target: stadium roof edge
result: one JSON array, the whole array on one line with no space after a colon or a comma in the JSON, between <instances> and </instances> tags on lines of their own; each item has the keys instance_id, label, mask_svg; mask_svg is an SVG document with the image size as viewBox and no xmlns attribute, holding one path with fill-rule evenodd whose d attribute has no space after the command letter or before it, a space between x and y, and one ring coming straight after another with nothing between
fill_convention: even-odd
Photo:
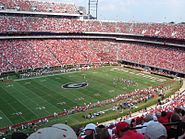
<instances>
[{"instance_id":1,"label":"stadium roof edge","mask_svg":"<svg viewBox=\"0 0 185 139\"><path fill-rule=\"evenodd\" d=\"M185 45L181 44L170 43L162 42L151 41L145 40L130 39L126 38L122 38L110 36L3 36L1 37L0 35L0 40L15 39L111 39L117 41L127 41L131 42L146 43L150 44L163 45L176 47L180 47L185 48Z\"/></svg>"},{"instance_id":2,"label":"stadium roof edge","mask_svg":"<svg viewBox=\"0 0 185 139\"><path fill-rule=\"evenodd\" d=\"M80 39L78 38L84 39L88 39L86 38L91 39L115 39L113 40L117 39L115 37L111 37L99 36L98 37L94 36L69 36L71 37L67 36L5 36L1 37L0 35L0 40L13 39L72 39L70 38L75 39Z\"/></svg>"},{"instance_id":3,"label":"stadium roof edge","mask_svg":"<svg viewBox=\"0 0 185 139\"><path fill-rule=\"evenodd\" d=\"M124 33L120 33L108 32L82 32L85 34L98 34L105 35L103 34L110 35L122 35L135 36L143 36L145 35L137 34Z\"/></svg>"},{"instance_id":4,"label":"stadium roof edge","mask_svg":"<svg viewBox=\"0 0 185 139\"><path fill-rule=\"evenodd\" d=\"M117 41L127 41L140 42L154 44L165 45L182 47L185 48L185 45L181 44L168 43L160 42L153 41L141 40L131 39L127 39L123 38L125 39L121 38L116 38Z\"/></svg>"},{"instance_id":5,"label":"stadium roof edge","mask_svg":"<svg viewBox=\"0 0 185 139\"><path fill-rule=\"evenodd\" d=\"M34 1L41 2L46 3L44 2L51 3L62 4L75 5L75 3L73 2L66 2L68 3L65 2L55 1L41 0L26 0L29 1Z\"/></svg>"},{"instance_id":6,"label":"stadium roof edge","mask_svg":"<svg viewBox=\"0 0 185 139\"><path fill-rule=\"evenodd\" d=\"M137 21L139 22L134 21L130 21L116 20L112 20L98 19L99 20L93 19L84 19L82 20L89 21L94 21L101 22L116 23L121 23L136 24L161 24L168 25L173 23L168 22L147 22ZM184 22L176 23L175 22L172 24L176 25L177 24L185 24Z\"/></svg>"},{"instance_id":7,"label":"stadium roof edge","mask_svg":"<svg viewBox=\"0 0 185 139\"><path fill-rule=\"evenodd\" d=\"M19 14L34 15L46 15L55 16L59 16L74 17L79 17L83 16L79 14L75 14L63 13L57 13L43 12L37 12L33 11L35 12L27 11L23 11L9 10L0 10L0 14Z\"/></svg>"}]
</instances>

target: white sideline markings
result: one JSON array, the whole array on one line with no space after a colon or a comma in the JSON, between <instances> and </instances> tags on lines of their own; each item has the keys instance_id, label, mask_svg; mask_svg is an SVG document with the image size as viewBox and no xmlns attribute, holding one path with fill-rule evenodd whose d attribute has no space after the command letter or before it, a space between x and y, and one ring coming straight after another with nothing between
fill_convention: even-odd
<instances>
[{"instance_id":1,"label":"white sideline markings","mask_svg":"<svg viewBox=\"0 0 185 139\"><path fill-rule=\"evenodd\" d=\"M16 113L11 114L13 115L20 116L24 113L20 112L16 112Z\"/></svg>"},{"instance_id":2,"label":"white sideline markings","mask_svg":"<svg viewBox=\"0 0 185 139\"><path fill-rule=\"evenodd\" d=\"M115 90L109 90L109 93L111 93L115 92Z\"/></svg>"},{"instance_id":3,"label":"white sideline markings","mask_svg":"<svg viewBox=\"0 0 185 139\"><path fill-rule=\"evenodd\" d=\"M65 105L67 103L65 102L60 102L56 104L60 105Z\"/></svg>"},{"instance_id":4,"label":"white sideline markings","mask_svg":"<svg viewBox=\"0 0 185 139\"><path fill-rule=\"evenodd\" d=\"M142 76L142 77L151 79L152 82L158 81L159 82L163 82L167 80L165 79L163 79L151 76L151 75L141 73L137 73L130 71L129 71L125 69L114 68L109 71L112 71L116 70L121 71L128 72L128 73L137 75Z\"/></svg>"},{"instance_id":5,"label":"white sideline markings","mask_svg":"<svg viewBox=\"0 0 185 139\"><path fill-rule=\"evenodd\" d=\"M102 96L98 93L95 93L93 96L97 97Z\"/></svg>"},{"instance_id":6,"label":"white sideline markings","mask_svg":"<svg viewBox=\"0 0 185 139\"><path fill-rule=\"evenodd\" d=\"M78 97L80 98L75 98L76 101L86 100L85 99L84 97Z\"/></svg>"},{"instance_id":7,"label":"white sideline markings","mask_svg":"<svg viewBox=\"0 0 185 139\"><path fill-rule=\"evenodd\" d=\"M3 113L0 109L0 113L2 117L1 117L2 119L0 119L0 120L5 120L9 122L9 124L13 124L12 121L6 116L6 114ZM4 119L3 118L4 118Z\"/></svg>"},{"instance_id":8,"label":"white sideline markings","mask_svg":"<svg viewBox=\"0 0 185 139\"><path fill-rule=\"evenodd\" d=\"M41 107L36 107L37 110L45 110L47 108L44 106L39 106Z\"/></svg>"},{"instance_id":9,"label":"white sideline markings","mask_svg":"<svg viewBox=\"0 0 185 139\"><path fill-rule=\"evenodd\" d=\"M5 87L13 87L13 84L10 84Z\"/></svg>"}]
</instances>

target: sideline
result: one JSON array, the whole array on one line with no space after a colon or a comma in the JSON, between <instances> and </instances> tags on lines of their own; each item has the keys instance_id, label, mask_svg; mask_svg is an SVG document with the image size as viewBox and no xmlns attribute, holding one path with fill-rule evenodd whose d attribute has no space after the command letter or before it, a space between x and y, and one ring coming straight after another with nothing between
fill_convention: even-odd
<instances>
[{"instance_id":1,"label":"sideline","mask_svg":"<svg viewBox=\"0 0 185 139\"><path fill-rule=\"evenodd\" d=\"M20 79L16 79L12 81L19 81L28 80L41 78L50 77L58 75L67 74L73 73L80 72L80 71L81 70L77 71L66 72L53 74L45 75L38 76L25 78Z\"/></svg>"},{"instance_id":2,"label":"sideline","mask_svg":"<svg viewBox=\"0 0 185 139\"><path fill-rule=\"evenodd\" d=\"M113 123L116 123L120 121L121 117L118 118L114 120L107 121L105 122L99 123L97 124L109 125ZM179 91L175 92L176 93L185 91L185 79L183 79L183 84L181 88L180 87ZM135 117L140 116L143 114L138 111L134 113L132 113L132 117ZM154 108L156 105L157 104L153 105L147 108ZM175 94L171 95L173 98L174 95ZM125 121L130 120L129 118ZM167 97L165 100L168 99Z\"/></svg>"}]
</instances>

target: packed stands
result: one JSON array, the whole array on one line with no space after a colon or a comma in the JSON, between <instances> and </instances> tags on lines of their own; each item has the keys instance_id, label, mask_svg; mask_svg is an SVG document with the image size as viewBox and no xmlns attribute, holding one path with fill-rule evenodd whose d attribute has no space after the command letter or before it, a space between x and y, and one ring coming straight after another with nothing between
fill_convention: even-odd
<instances>
[{"instance_id":1,"label":"packed stands","mask_svg":"<svg viewBox=\"0 0 185 139\"><path fill-rule=\"evenodd\" d=\"M73 32L81 32L85 31L83 27L83 22L79 20L70 19L62 18L53 18L39 17L29 16L23 17L17 16L19 17L11 16L2 16L1 14L0 18L0 22L3 26L0 30L1 33L14 32L66 32L64 33Z\"/></svg>"},{"instance_id":2,"label":"packed stands","mask_svg":"<svg viewBox=\"0 0 185 139\"><path fill-rule=\"evenodd\" d=\"M106 63L116 62L117 60L121 60L130 61L144 65L152 66L169 70L181 72L185 72L185 56L184 49L182 48L164 47L155 45L141 44L123 43L119 43L108 41L99 40L77 39L67 39L57 40L53 39L41 40L33 39L35 40L7 40L1 41L1 45L0 49L1 55L0 59L1 63L0 68L1 72L26 69L30 68L49 67L69 65L80 64Z\"/></svg>"},{"instance_id":3,"label":"packed stands","mask_svg":"<svg viewBox=\"0 0 185 139\"><path fill-rule=\"evenodd\" d=\"M131 115L129 116L122 117L114 121L111 121L103 124L95 125L91 123L87 124L83 130L79 133L79 137L80 139L84 139L84 137L89 135L86 134L86 129L97 130L96 128L100 127L105 127L109 132L109 139L115 139L129 138L136 139L140 138L143 139L145 138L140 135L143 135L148 139L148 137L153 138L159 138L161 135L164 139L167 138L169 139L174 138L182 138L185 136L184 131L184 125L185 121L184 116L185 109L183 107L185 103L184 99L185 91L180 92L179 90L175 95L163 101L161 104L157 104L156 107L152 108L145 109L136 115L132 117ZM167 124L171 123L171 125L170 126Z\"/></svg>"},{"instance_id":4,"label":"packed stands","mask_svg":"<svg viewBox=\"0 0 185 139\"><path fill-rule=\"evenodd\" d=\"M127 61L131 61L133 62L156 67L167 69L174 71L178 71L185 72L185 56L184 49L182 48L163 47L154 45L149 45L143 44L141 45L137 44L125 43L121 43L120 46L120 53L119 59L123 59Z\"/></svg>"},{"instance_id":5,"label":"packed stands","mask_svg":"<svg viewBox=\"0 0 185 139\"><path fill-rule=\"evenodd\" d=\"M99 41L77 40L33 40L29 41L29 40L14 40L10 41L2 41L0 49L2 53L2 56L0 57L2 62L0 68L1 66L1 72L9 71L14 70L19 70L31 68L47 67L60 66L78 64L88 64L105 62L105 63L113 61L112 57L113 58L112 47L110 47L108 42ZM107 46L104 45L106 44Z\"/></svg>"},{"instance_id":6,"label":"packed stands","mask_svg":"<svg viewBox=\"0 0 185 139\"><path fill-rule=\"evenodd\" d=\"M185 39L185 35L184 27L185 29L185 24L173 24L151 23L135 23L113 22L102 21L92 20L86 20L74 19L64 18L46 17L24 16L10 16L0 15L0 22L3 26L0 31L1 32L3 33L10 32L61 32L69 33L69 32L73 33L74 32L78 33L87 32L99 32L120 33L124 33L128 34L146 36L162 38L180 39L184 40Z\"/></svg>"},{"instance_id":7,"label":"packed stands","mask_svg":"<svg viewBox=\"0 0 185 139\"><path fill-rule=\"evenodd\" d=\"M120 42L110 40L92 39L72 39L68 38L64 39L13 39L9 40L0 40L0 73L4 72L17 71L26 69L30 69L59 66L81 64L111 63L119 60L123 60L148 66L151 66L174 71L185 73L185 53L184 48L177 47L173 47L151 44ZM68 17L45 16L21 15L17 16L17 15L0 14L0 34L17 33L23 33L33 32L40 33L44 32L65 33L82 33L86 32L101 33L122 33L137 36L160 38L179 40L185 40L185 24L157 23L128 23L122 22L73 19ZM0 10L8 10L25 11L38 12L61 13L75 14L78 13L77 9L75 5L58 3L33 1L25 0L24 2L21 0L0 0ZM72 108L66 112L59 113L59 115L65 115L68 113L83 111L95 107L108 104L123 99L129 99L129 105L135 105L149 98L153 98L158 95L156 89L151 88L151 89L138 90L126 95L120 95L114 98L91 104ZM164 111L169 112L178 107L184 106L184 92L180 92L175 94L172 98L168 98L164 104L165 105L158 105L154 108L144 110L141 117L132 117L136 122L139 118L143 122L146 115ZM31 122L36 124L45 119L54 117L54 114ZM184 120L182 114L179 114L181 120ZM110 139L114 133L111 129ZM114 122L114 126L116 129L116 125ZM79 138L83 137L79 135Z\"/></svg>"},{"instance_id":8,"label":"packed stands","mask_svg":"<svg viewBox=\"0 0 185 139\"><path fill-rule=\"evenodd\" d=\"M3 9L1 8L3 10L8 10L12 9L20 11L25 11L42 12L47 12L62 13L66 13L73 14L77 13L77 9L74 4L66 4L50 2L33 1L25 0L26 1L20 0L1 0L0 3L0 5L4 7Z\"/></svg>"}]
</instances>

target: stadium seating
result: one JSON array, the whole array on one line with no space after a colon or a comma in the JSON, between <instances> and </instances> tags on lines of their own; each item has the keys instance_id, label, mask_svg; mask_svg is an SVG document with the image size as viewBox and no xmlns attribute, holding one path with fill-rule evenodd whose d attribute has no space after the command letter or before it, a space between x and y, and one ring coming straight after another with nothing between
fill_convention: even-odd
<instances>
[{"instance_id":1,"label":"stadium seating","mask_svg":"<svg viewBox=\"0 0 185 139\"><path fill-rule=\"evenodd\" d=\"M83 27L83 22L80 20L69 19L63 18L50 18L34 17L30 16L26 17L22 17L6 16L0 16L0 22L3 26L3 28L0 28L0 32L4 33L11 32L66 32L64 33L73 32L82 32L86 30Z\"/></svg>"},{"instance_id":2,"label":"stadium seating","mask_svg":"<svg viewBox=\"0 0 185 139\"><path fill-rule=\"evenodd\" d=\"M184 60L185 62L185 54L183 49L177 48L164 47L152 45L146 45L144 44L140 45L138 44L122 43L120 49L120 53L119 59L123 59L127 61L130 61L138 63L145 65L148 65L166 69L177 71L185 72L185 68L184 70L185 65Z\"/></svg>"},{"instance_id":3,"label":"stadium seating","mask_svg":"<svg viewBox=\"0 0 185 139\"><path fill-rule=\"evenodd\" d=\"M15 70L20 70L29 68L33 68L59 66L78 64L108 63L115 62L118 60L130 61L144 65L154 66L160 68L181 72L185 72L185 54L183 49L179 48L165 47L153 45L124 43L114 43L110 41L90 40L86 39L80 40L73 39L53 40L38 40L21 40L2 41L0 49L2 54L0 58L1 63L0 68L0 72Z\"/></svg>"},{"instance_id":4,"label":"stadium seating","mask_svg":"<svg viewBox=\"0 0 185 139\"><path fill-rule=\"evenodd\" d=\"M4 72L17 71L32 68L32 69L39 68L59 66L81 64L111 63L120 60L128 61L148 66L152 66L169 70L185 73L185 55L184 48L177 48L164 46L160 46L152 44L142 44L119 42L97 39L71 39L66 39L22 39L0 40L0 73ZM46 32L69 33L95 32L122 33L161 38L168 38L176 40L185 40L185 24L155 23L130 23L110 21L88 20L72 19L63 17L58 18L49 16L29 16L3 15L0 15L0 33L16 33L25 32L23 33L34 32L38 33ZM0 2L1 10L13 10L22 11L60 13L76 14L77 11L76 5L47 2L32 1L26 0L24 2L21 0L1 0ZM131 106L155 97L160 94L156 91L159 86L154 88L137 90L126 95L122 95L109 99L92 103L82 106L76 106L66 111L57 114L60 116L89 109L116 102L123 99L128 100L128 104ZM139 118L143 120L146 115L164 111L170 112L175 108L183 106L185 101L184 92L177 92L172 98L168 98L164 103L164 105L158 105L154 108L149 108L144 110ZM45 119L54 118L54 114L49 116L19 124L13 126L14 129L23 125L29 125L33 123L37 125L41 121L45 121ZM127 116L122 119L132 118L137 121L137 117L131 117Z\"/></svg>"},{"instance_id":5,"label":"stadium seating","mask_svg":"<svg viewBox=\"0 0 185 139\"><path fill-rule=\"evenodd\" d=\"M0 5L4 6L5 11L6 10L13 9L21 11L25 11L42 12L47 12L62 13L66 13L73 14L77 13L77 10L74 4L66 4L50 2L33 1L25 0L26 1L18 0L1 0L0 3Z\"/></svg>"},{"instance_id":6,"label":"stadium seating","mask_svg":"<svg viewBox=\"0 0 185 139\"><path fill-rule=\"evenodd\" d=\"M154 37L169 38L176 39L180 39L184 40L185 38L185 34L184 30L185 26L184 24L172 24L146 23L133 23L115 22L111 22L92 20L66 19L68 18L39 17L25 16L27 17L15 16L5 16L1 15L0 18L0 22L3 26L3 28L1 28L0 32L31 32L29 31L38 32L90 32L102 32L123 33L139 35Z\"/></svg>"}]
</instances>

